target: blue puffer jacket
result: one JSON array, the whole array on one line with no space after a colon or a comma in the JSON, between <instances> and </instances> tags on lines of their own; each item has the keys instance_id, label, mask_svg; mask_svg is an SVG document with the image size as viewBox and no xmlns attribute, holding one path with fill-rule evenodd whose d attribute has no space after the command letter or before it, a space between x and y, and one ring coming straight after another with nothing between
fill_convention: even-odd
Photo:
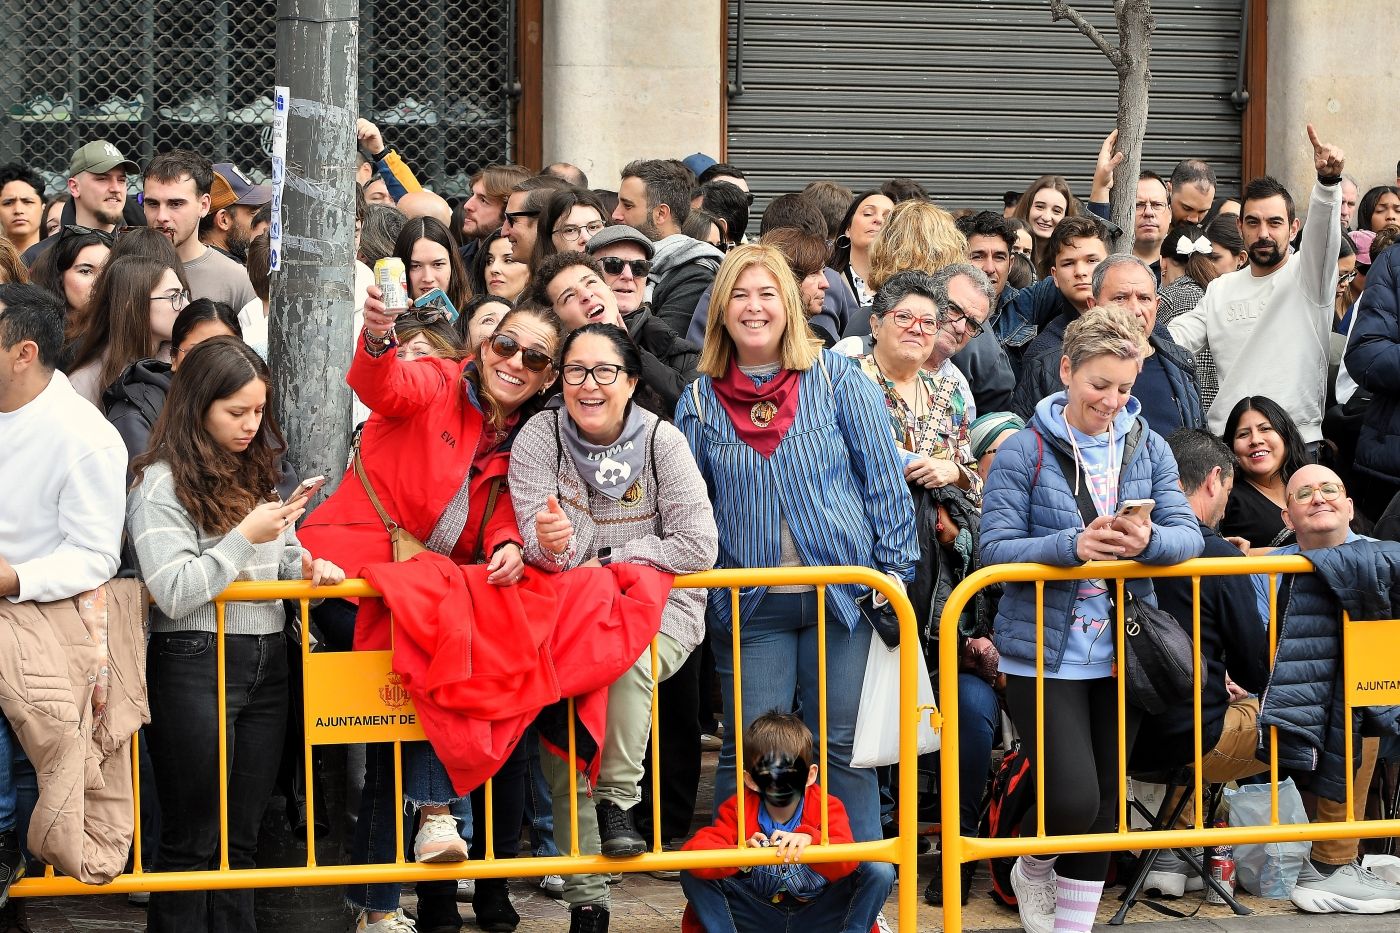
<instances>
[{"instance_id":1,"label":"blue puffer jacket","mask_svg":"<svg viewBox=\"0 0 1400 933\"><path fill-rule=\"evenodd\" d=\"M983 494L981 564L1024 562L1066 566L1081 566L1075 547L1083 525L1071 478L1065 477L1051 445L1074 458L1061 429L1050 423L1050 413L1063 406L1064 392L1046 399L1037 409L1028 427L1000 445ZM1204 547L1197 520L1179 487L1177 465L1166 442L1135 416L1120 415L1117 422L1130 422L1119 479L1118 500L1152 498L1157 502L1152 513L1153 530L1147 547L1136 559L1145 564L1167 565L1198 556ZM995 622L995 645L1004 657L1035 662L1035 586L1026 582L1006 585ZM1051 676L1060 669L1074 608L1078 582L1070 581L1045 584L1045 672ZM1128 581L1127 588L1137 597L1155 606L1151 580Z\"/></svg>"},{"instance_id":2,"label":"blue puffer jacket","mask_svg":"<svg viewBox=\"0 0 1400 933\"><path fill-rule=\"evenodd\" d=\"M1372 394L1373 398L1366 412L1356 448L1355 465L1360 471L1381 477L1392 483L1400 481L1400 250L1386 250L1367 275L1367 285L1361 297L1345 356L1345 366L1359 386Z\"/></svg>"},{"instance_id":3,"label":"blue puffer jacket","mask_svg":"<svg viewBox=\"0 0 1400 933\"><path fill-rule=\"evenodd\" d=\"M1261 703L1259 760L1269 761L1269 726L1278 726L1279 768L1296 773L1300 784L1331 800L1345 801L1345 778L1355 770L1345 766L1344 694L1341 635L1341 610L1360 620L1400 618L1400 544L1360 539L1334 548L1307 551L1304 555L1312 561L1317 573L1294 576L1278 637L1275 663ZM1400 734L1400 706L1354 708L1351 727L1365 735ZM1359 763L1361 744L1357 739L1353 749Z\"/></svg>"}]
</instances>

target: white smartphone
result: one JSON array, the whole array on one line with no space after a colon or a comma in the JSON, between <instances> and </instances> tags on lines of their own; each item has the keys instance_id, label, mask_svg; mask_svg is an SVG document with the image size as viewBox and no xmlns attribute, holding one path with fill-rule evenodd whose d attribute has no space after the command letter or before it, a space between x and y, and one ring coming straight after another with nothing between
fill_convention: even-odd
<instances>
[{"instance_id":1,"label":"white smartphone","mask_svg":"<svg viewBox=\"0 0 1400 933\"><path fill-rule=\"evenodd\" d=\"M294 491L287 501L288 504L301 500L309 502L321 489L326 484L326 478L322 475L318 475L303 480Z\"/></svg>"},{"instance_id":2,"label":"white smartphone","mask_svg":"<svg viewBox=\"0 0 1400 933\"><path fill-rule=\"evenodd\" d=\"M1143 499L1131 499L1120 502L1114 518L1133 517L1150 514L1155 505L1155 500L1150 498Z\"/></svg>"}]
</instances>

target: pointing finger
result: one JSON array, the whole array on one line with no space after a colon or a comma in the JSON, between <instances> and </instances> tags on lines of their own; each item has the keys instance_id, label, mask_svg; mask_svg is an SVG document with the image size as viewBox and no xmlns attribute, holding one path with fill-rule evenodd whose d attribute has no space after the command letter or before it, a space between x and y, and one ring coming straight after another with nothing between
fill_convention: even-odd
<instances>
[{"instance_id":1,"label":"pointing finger","mask_svg":"<svg viewBox=\"0 0 1400 933\"><path fill-rule=\"evenodd\" d=\"M1306 127L1309 140L1315 151L1319 151L1323 148L1313 125L1310 122Z\"/></svg>"}]
</instances>

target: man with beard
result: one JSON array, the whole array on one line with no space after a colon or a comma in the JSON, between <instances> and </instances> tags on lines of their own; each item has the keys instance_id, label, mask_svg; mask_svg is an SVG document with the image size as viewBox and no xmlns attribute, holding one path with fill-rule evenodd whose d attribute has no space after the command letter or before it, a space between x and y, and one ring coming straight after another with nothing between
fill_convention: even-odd
<instances>
[{"instance_id":1,"label":"man with beard","mask_svg":"<svg viewBox=\"0 0 1400 933\"><path fill-rule=\"evenodd\" d=\"M471 178L471 196L462 206L461 231L463 245L459 251L465 268L470 268L481 243L493 233L501 229L504 220L503 213L513 188L531 176L523 166L507 163L485 167Z\"/></svg>"},{"instance_id":2,"label":"man with beard","mask_svg":"<svg viewBox=\"0 0 1400 933\"><path fill-rule=\"evenodd\" d=\"M63 225L77 225L100 231L111 231L122 221L127 199L128 175L139 173L139 165L126 157L110 142L100 140L86 143L72 156L67 187L71 200L62 210ZM55 242L61 230L27 249L22 258L26 265L31 267L42 252Z\"/></svg>"},{"instance_id":3,"label":"man with beard","mask_svg":"<svg viewBox=\"0 0 1400 933\"><path fill-rule=\"evenodd\" d=\"M259 208L271 201L272 193L270 185L256 185L232 163L215 163L212 171L226 183L235 200L231 204L213 209L200 221L200 240L207 245L217 248L240 263L246 265L248 247L253 237L253 222Z\"/></svg>"},{"instance_id":4,"label":"man with beard","mask_svg":"<svg viewBox=\"0 0 1400 933\"><path fill-rule=\"evenodd\" d=\"M1321 422L1326 393L1329 335L1332 324L1342 231L1340 221L1343 154L1336 146L1321 143L1311 125L1307 126L1317 174L1299 256L1292 255L1289 244L1299 228L1292 197L1281 183L1268 175L1251 181L1245 189L1240 224L1248 257L1248 267L1222 276L1210 283L1196 308L1175 318L1168 326L1173 340L1192 353L1210 348L1219 374L1219 390L1207 414L1210 429L1220 435L1230 411L1243 396L1266 395L1292 414L1311 453L1322 439Z\"/></svg>"},{"instance_id":5,"label":"man with beard","mask_svg":"<svg viewBox=\"0 0 1400 933\"><path fill-rule=\"evenodd\" d=\"M149 164L145 176L143 204L148 224L169 238L183 263L192 301L205 297L239 310L257 299L248 275L243 267L223 253L200 242L197 233L201 219L210 212L215 175L210 161L192 150L177 149L157 155Z\"/></svg>"}]
</instances>

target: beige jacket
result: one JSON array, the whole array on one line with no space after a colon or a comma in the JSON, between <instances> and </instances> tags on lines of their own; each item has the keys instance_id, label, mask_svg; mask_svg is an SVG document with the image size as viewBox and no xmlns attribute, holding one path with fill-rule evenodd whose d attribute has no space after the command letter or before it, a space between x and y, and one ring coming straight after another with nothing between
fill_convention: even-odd
<instances>
[{"instance_id":1,"label":"beige jacket","mask_svg":"<svg viewBox=\"0 0 1400 933\"><path fill-rule=\"evenodd\" d=\"M145 592L136 579L119 579L77 597L48 603L0 601L0 705L38 776L38 799L26 839L31 853L61 873L90 884L105 884L123 872L132 841L134 824L130 738L150 718L145 681Z\"/></svg>"}]
</instances>

